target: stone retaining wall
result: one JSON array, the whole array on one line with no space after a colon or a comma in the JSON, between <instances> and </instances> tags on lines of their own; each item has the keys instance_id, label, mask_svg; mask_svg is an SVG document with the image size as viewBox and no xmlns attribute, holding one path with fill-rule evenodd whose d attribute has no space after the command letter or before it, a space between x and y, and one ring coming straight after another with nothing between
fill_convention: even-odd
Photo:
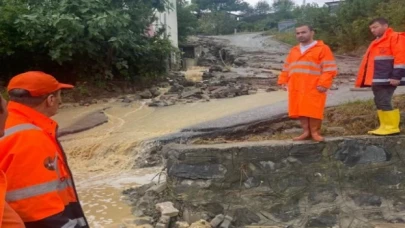
<instances>
[{"instance_id":1,"label":"stone retaining wall","mask_svg":"<svg viewBox=\"0 0 405 228\"><path fill-rule=\"evenodd\" d=\"M231 215L234 219L232 224L237 228L252 224L263 225L276 225L280 227L375 227L375 222L401 223L405 226L405 137L378 137L334 138L322 143L293 143L289 141L276 141L213 145L168 145L164 151L167 162L168 183L172 192L191 214L200 214L211 217L221 213Z\"/></svg>"}]
</instances>

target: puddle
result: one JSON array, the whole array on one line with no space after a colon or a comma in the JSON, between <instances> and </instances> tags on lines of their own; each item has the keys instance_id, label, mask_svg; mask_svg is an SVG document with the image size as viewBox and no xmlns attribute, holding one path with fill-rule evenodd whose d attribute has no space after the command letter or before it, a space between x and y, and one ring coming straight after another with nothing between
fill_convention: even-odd
<instances>
[{"instance_id":1,"label":"puddle","mask_svg":"<svg viewBox=\"0 0 405 228\"><path fill-rule=\"evenodd\" d=\"M89 176L76 176L76 182L78 194L84 211L91 228L100 228L109 227L113 224L119 224L126 218L132 217L130 205L126 204L124 201L124 196L122 195L122 191L131 187L137 187L141 185L147 184L153 181L157 182L159 173L162 168L147 168L128 172L93 175ZM164 180L162 175L160 181Z\"/></svg>"}]
</instances>

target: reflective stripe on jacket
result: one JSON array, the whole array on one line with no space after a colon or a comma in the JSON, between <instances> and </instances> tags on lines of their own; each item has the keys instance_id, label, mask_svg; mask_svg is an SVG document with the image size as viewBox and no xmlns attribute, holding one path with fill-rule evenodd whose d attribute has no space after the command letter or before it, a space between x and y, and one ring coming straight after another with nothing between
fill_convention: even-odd
<instances>
[{"instance_id":1,"label":"reflective stripe on jacket","mask_svg":"<svg viewBox=\"0 0 405 228\"><path fill-rule=\"evenodd\" d=\"M6 200L14 210L18 213L25 223L27 228L34 227L61 227L66 228L89 227L78 199L71 172L68 166L66 156L56 136L57 130L57 124L53 120L26 106L11 101L8 106L9 116L6 123L6 129L5 134L0 141L0 168L6 174L8 184L7 189Z\"/></svg>"},{"instance_id":2,"label":"reflective stripe on jacket","mask_svg":"<svg viewBox=\"0 0 405 228\"><path fill-rule=\"evenodd\" d=\"M376 85L389 85L389 79L394 79L401 80L401 85L405 85L405 34L394 32L390 27L382 37L373 41L370 45L363 59L359 69L357 79L355 85L357 87L362 87Z\"/></svg>"},{"instance_id":3,"label":"reflective stripe on jacket","mask_svg":"<svg viewBox=\"0 0 405 228\"><path fill-rule=\"evenodd\" d=\"M299 45L292 48L285 62L281 73L278 80L278 84L288 84L289 102L289 116L292 118L297 118L302 116L320 119L323 119L323 114L326 101L326 93L320 93L317 89L318 85L329 89L332 85L333 79L337 74L337 66L333 55L329 47L319 40L316 45L308 49L305 53L301 54Z\"/></svg>"}]
</instances>

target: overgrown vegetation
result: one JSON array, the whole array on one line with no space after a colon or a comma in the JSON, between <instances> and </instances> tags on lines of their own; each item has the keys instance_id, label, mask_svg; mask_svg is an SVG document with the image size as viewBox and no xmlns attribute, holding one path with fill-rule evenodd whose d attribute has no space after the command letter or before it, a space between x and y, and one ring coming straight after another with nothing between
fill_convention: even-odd
<instances>
[{"instance_id":1,"label":"overgrown vegetation","mask_svg":"<svg viewBox=\"0 0 405 228\"><path fill-rule=\"evenodd\" d=\"M296 45L297 43L296 37L294 32L278 32L274 33L267 33L273 35L274 38L285 43L292 45Z\"/></svg>"},{"instance_id":2,"label":"overgrown vegetation","mask_svg":"<svg viewBox=\"0 0 405 228\"><path fill-rule=\"evenodd\" d=\"M155 13L164 11L170 6L166 0L124 0L120 1L112 0L45 0L41 1L33 0L0 0L0 60L1 64L0 73L1 79L5 81L10 77L18 73L28 70L42 70L52 74L67 82L74 83L80 79L95 82L117 79L135 81L141 78L157 77L165 71L166 67L164 63L173 49L169 41L161 36L162 30L154 37L146 36L149 25L153 23Z\"/></svg>"}]
</instances>

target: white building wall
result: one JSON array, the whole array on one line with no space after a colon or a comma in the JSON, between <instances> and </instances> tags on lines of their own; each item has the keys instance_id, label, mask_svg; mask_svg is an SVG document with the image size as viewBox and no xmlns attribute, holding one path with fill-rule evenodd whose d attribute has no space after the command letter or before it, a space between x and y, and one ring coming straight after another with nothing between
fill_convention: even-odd
<instances>
[{"instance_id":1,"label":"white building wall","mask_svg":"<svg viewBox=\"0 0 405 228\"><path fill-rule=\"evenodd\" d=\"M156 14L157 20L154 24L154 31L162 26L166 27L166 34L165 34L171 41L173 46L177 48L178 48L178 30L177 17L176 0L168 0L171 4L170 10L169 8L166 12L160 13L159 12Z\"/></svg>"}]
</instances>

